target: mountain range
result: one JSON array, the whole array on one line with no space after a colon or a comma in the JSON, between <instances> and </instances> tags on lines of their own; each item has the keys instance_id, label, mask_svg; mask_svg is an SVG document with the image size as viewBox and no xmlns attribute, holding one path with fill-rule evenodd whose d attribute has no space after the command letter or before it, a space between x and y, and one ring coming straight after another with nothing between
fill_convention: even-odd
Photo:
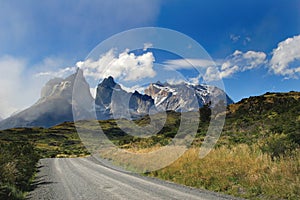
<instances>
[{"instance_id":1,"label":"mountain range","mask_svg":"<svg viewBox=\"0 0 300 200\"><path fill-rule=\"evenodd\" d=\"M40 99L32 106L0 122L0 129L6 129L16 127L34 127L32 126L49 127L67 121L73 121L73 111L77 119L92 119L95 112L97 119L101 120L115 118L121 118L134 119L149 114L169 110L178 111L193 111L197 110L204 105L218 103L218 101L226 101L226 104L234 103L224 91L216 87L207 85L193 85L186 83L173 84L157 82L151 83L145 90L145 95L136 91L132 93L125 90L117 83L114 80L111 76L106 78L98 85L95 99L90 95L89 85L84 77L82 69L77 69L76 73L64 79L60 78L55 78L47 82L42 89ZM73 95L74 84L80 93ZM76 105L76 110L72 109L72 105Z\"/></svg>"}]
</instances>

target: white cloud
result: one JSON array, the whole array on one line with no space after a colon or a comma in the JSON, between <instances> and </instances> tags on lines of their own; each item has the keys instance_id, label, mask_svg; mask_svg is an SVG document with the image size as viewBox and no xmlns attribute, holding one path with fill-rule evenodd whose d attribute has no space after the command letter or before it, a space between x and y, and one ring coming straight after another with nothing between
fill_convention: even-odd
<instances>
[{"instance_id":1,"label":"white cloud","mask_svg":"<svg viewBox=\"0 0 300 200\"><path fill-rule=\"evenodd\" d=\"M219 80L219 79L232 77L236 73L254 69L262 66L267 63L266 56L267 55L263 52L247 51L249 52L244 53L240 51L236 50L233 54L229 56L224 60L222 62L218 62L217 68L213 69L213 67L211 67L207 68L204 78L207 81Z\"/></svg>"},{"instance_id":2,"label":"white cloud","mask_svg":"<svg viewBox=\"0 0 300 200\"><path fill-rule=\"evenodd\" d=\"M197 67L204 68L204 69L210 66L214 66L215 64L212 60L200 59L189 58L185 59L180 59L168 60L164 62L165 68L170 70L187 69L191 69Z\"/></svg>"},{"instance_id":3,"label":"white cloud","mask_svg":"<svg viewBox=\"0 0 300 200\"><path fill-rule=\"evenodd\" d=\"M57 70L59 71L50 71L37 73L36 76L41 76L56 77L65 77L71 74L76 72L76 67L66 67L68 68L64 68Z\"/></svg>"},{"instance_id":4,"label":"white cloud","mask_svg":"<svg viewBox=\"0 0 300 200\"><path fill-rule=\"evenodd\" d=\"M154 56L153 56L152 52L148 52L141 55L136 56L134 53L130 53L129 50L125 50L125 51L116 56L113 49L112 49L95 61L89 59L83 62L84 61L77 62L76 66L81 68L84 72L85 76L94 78L96 80L102 79L111 76L117 79L118 78L127 81L134 81L149 77L155 77L156 73L153 68L153 64L155 60Z\"/></svg>"},{"instance_id":5,"label":"white cloud","mask_svg":"<svg viewBox=\"0 0 300 200\"><path fill-rule=\"evenodd\" d=\"M205 74L203 78L205 82L217 81L221 79L222 77L220 75L220 70L219 72L218 68L214 67L208 67L206 70Z\"/></svg>"},{"instance_id":6,"label":"white cloud","mask_svg":"<svg viewBox=\"0 0 300 200\"><path fill-rule=\"evenodd\" d=\"M0 115L4 118L9 117L13 113L31 105L38 99L40 92L41 87L42 87L46 80L32 76L33 72L32 73L27 70L27 61L22 58L18 58L8 55L0 57L0 84L2 89L0 91L0 100L1 98L0 107Z\"/></svg>"},{"instance_id":7,"label":"white cloud","mask_svg":"<svg viewBox=\"0 0 300 200\"><path fill-rule=\"evenodd\" d=\"M132 93L136 91L137 91L142 94L144 94L144 90L148 87L147 86L143 86L145 87L139 85L135 85L131 87L127 87L120 83L118 83L121 87L122 89L128 92L132 92Z\"/></svg>"},{"instance_id":8,"label":"white cloud","mask_svg":"<svg viewBox=\"0 0 300 200\"><path fill-rule=\"evenodd\" d=\"M225 59L226 61L224 62L228 65L227 68L238 66L240 70L240 71L244 71L254 69L259 67L267 63L266 56L266 55L264 52L248 51L246 53L236 50L233 54Z\"/></svg>"},{"instance_id":9,"label":"white cloud","mask_svg":"<svg viewBox=\"0 0 300 200\"><path fill-rule=\"evenodd\" d=\"M29 68L29 64L26 59L12 56L10 55L6 55L4 56L0 56L0 84L2 89L0 91L0 116L4 118L8 117L12 114L32 105L35 101L39 100L41 89L45 84L48 80L54 77L64 77L74 72L75 67L62 68L56 71L57 67L64 66L65 61L62 59L52 57L46 58L41 62ZM43 70L47 72L39 72Z\"/></svg>"},{"instance_id":10,"label":"white cloud","mask_svg":"<svg viewBox=\"0 0 300 200\"><path fill-rule=\"evenodd\" d=\"M1 100L0 107L0 113L3 117L7 117L11 113L16 111L16 109L13 102L16 94L21 91L20 90L21 84L19 80L20 80L21 75L25 68L25 63L27 62L23 59L16 59L10 56L2 56L4 57L0 57L0 84L2 89L0 91L0 96Z\"/></svg>"},{"instance_id":11,"label":"white cloud","mask_svg":"<svg viewBox=\"0 0 300 200\"><path fill-rule=\"evenodd\" d=\"M295 78L299 77L300 73L300 35L289 38L279 43L276 49L274 49L272 53L272 57L270 61L270 70L274 72L276 74L285 76L289 78ZM298 61L295 66L290 66L296 61Z\"/></svg>"},{"instance_id":12,"label":"white cloud","mask_svg":"<svg viewBox=\"0 0 300 200\"><path fill-rule=\"evenodd\" d=\"M172 70L183 69L191 69L195 67L199 69L200 68L205 70L204 74L200 74L196 77L190 78L189 82L190 81L197 84L202 75L204 80L208 82L215 80L219 80L223 78L228 78L238 72L242 72L247 70L251 70L259 67L267 63L266 54L262 52L249 51L245 53L237 50L234 53L223 60L218 60L215 62L211 60L197 59L182 59L168 60L164 62L166 69Z\"/></svg>"},{"instance_id":13,"label":"white cloud","mask_svg":"<svg viewBox=\"0 0 300 200\"><path fill-rule=\"evenodd\" d=\"M220 77L223 78L229 77L233 75L235 73L239 71L239 67L236 65L234 66L221 71L220 73Z\"/></svg>"},{"instance_id":14,"label":"white cloud","mask_svg":"<svg viewBox=\"0 0 300 200\"><path fill-rule=\"evenodd\" d=\"M175 79L177 78L172 78L174 79L167 79L167 81L166 82L170 84L176 85L177 84L185 83L186 81L186 80L179 78ZM192 80L188 80L192 83L193 83L193 77L192 79L191 77Z\"/></svg>"}]
</instances>

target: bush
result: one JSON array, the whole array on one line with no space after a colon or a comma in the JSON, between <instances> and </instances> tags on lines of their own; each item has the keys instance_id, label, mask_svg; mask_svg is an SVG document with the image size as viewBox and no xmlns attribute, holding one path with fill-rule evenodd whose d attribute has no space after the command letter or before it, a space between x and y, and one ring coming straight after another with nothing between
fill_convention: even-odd
<instances>
[{"instance_id":1,"label":"bush","mask_svg":"<svg viewBox=\"0 0 300 200\"><path fill-rule=\"evenodd\" d=\"M275 134L268 137L268 138L263 141L260 147L263 152L269 154L273 160L276 159L281 158L279 157L291 155L292 151L296 149L297 145L292 141L291 140L288 135L284 134Z\"/></svg>"},{"instance_id":2,"label":"bush","mask_svg":"<svg viewBox=\"0 0 300 200\"><path fill-rule=\"evenodd\" d=\"M25 142L15 142L13 143L0 143L0 199L18 199L22 198L22 192L30 190L30 180L35 172L35 167L40 157L36 152L33 145L29 143Z\"/></svg>"}]
</instances>

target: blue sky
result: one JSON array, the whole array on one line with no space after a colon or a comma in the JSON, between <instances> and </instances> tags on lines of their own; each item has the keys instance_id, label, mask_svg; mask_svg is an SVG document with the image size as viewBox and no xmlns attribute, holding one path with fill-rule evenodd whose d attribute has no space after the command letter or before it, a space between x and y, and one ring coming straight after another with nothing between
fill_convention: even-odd
<instances>
[{"instance_id":1,"label":"blue sky","mask_svg":"<svg viewBox=\"0 0 300 200\"><path fill-rule=\"evenodd\" d=\"M268 91L275 91L280 92L293 90L300 91L300 62L300 41L299 37L300 33L300 2L296 0L267 0L263 1L255 0L250 1L230 0L226 1L206 0L201 1L193 0L154 0L150 1L142 0L92 0L88 1L80 0L49 0L41 1L35 0L22 1L13 0L1 2L0 11L0 83L4 89L0 90L0 116L6 117L15 112L33 104L39 97L40 91L45 82L55 75L64 76L71 72L76 63L84 60L91 50L101 42L113 35L130 29L149 26L166 28L178 31L192 38L202 46L217 64L221 72L226 91L236 102L242 98L262 94Z\"/></svg>"}]
</instances>

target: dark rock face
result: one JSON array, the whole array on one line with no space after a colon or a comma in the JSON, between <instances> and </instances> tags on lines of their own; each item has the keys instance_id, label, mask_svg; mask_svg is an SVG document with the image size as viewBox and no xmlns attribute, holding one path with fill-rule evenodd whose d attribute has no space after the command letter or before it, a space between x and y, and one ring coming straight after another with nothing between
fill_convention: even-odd
<instances>
[{"instance_id":1,"label":"dark rock face","mask_svg":"<svg viewBox=\"0 0 300 200\"><path fill-rule=\"evenodd\" d=\"M154 105L154 101L150 96L146 95L139 94L138 92L130 93L123 90L119 84L115 83L112 77L108 77L103 80L98 86L96 95L95 104L97 119L121 118L133 118L147 114L148 114L150 108Z\"/></svg>"},{"instance_id":2,"label":"dark rock face","mask_svg":"<svg viewBox=\"0 0 300 200\"><path fill-rule=\"evenodd\" d=\"M82 94L77 95L81 97L80 101L91 104L92 106L93 99L89 91L89 86L84 78L81 70L78 70L76 73L70 76L65 79L57 78L50 80L43 88L41 92L41 98L32 106L27 109L0 122L0 129L5 129L15 127L30 127L34 126L49 127L65 121L73 121L72 104L72 97L74 83L76 77L76 87L81 87ZM89 111L79 110L84 117L84 112L89 113ZM76 105L76 101L73 101Z\"/></svg>"},{"instance_id":3,"label":"dark rock face","mask_svg":"<svg viewBox=\"0 0 300 200\"><path fill-rule=\"evenodd\" d=\"M163 84L159 82L150 84L148 88L145 89L145 94L141 94L136 91L133 93L129 93L122 89L120 85L116 83L112 77L107 77L98 85L95 103L96 111L98 119L123 118L127 118L129 119L148 114L150 110L156 112L169 110L178 111L196 111L205 105L215 105L222 101L228 105L234 102L228 97L224 91L216 87L205 85L192 85L184 83L174 85L166 83Z\"/></svg>"}]
</instances>

